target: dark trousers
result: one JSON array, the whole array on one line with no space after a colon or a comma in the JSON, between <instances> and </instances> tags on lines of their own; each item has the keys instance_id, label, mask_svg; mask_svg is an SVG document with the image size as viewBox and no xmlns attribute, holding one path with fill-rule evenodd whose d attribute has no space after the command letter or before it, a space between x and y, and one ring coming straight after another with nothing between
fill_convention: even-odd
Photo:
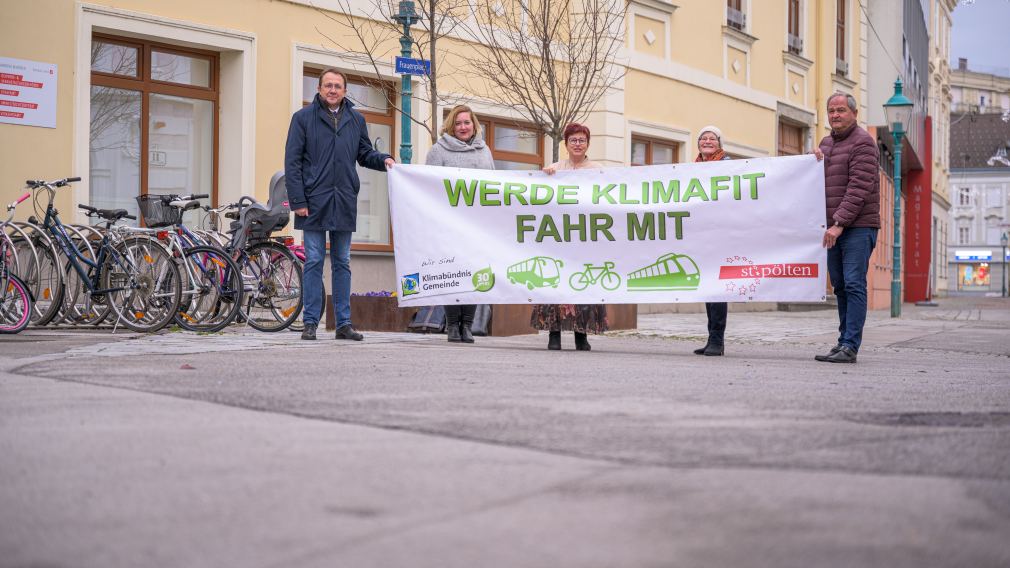
<instances>
[{"instance_id":1,"label":"dark trousers","mask_svg":"<svg viewBox=\"0 0 1010 568\"><path fill-rule=\"evenodd\" d=\"M845 229L834 246L827 250L827 262L830 279L836 296L840 323L838 344L847 346L858 352L862 338L862 334L867 312L867 276L869 259L876 243L878 230L874 228L857 227Z\"/></svg>"},{"instance_id":2,"label":"dark trousers","mask_svg":"<svg viewBox=\"0 0 1010 568\"><path fill-rule=\"evenodd\" d=\"M451 325L468 324L472 324L476 310L476 305L446 305L444 308L446 316L446 325L447 329Z\"/></svg>"},{"instance_id":3,"label":"dark trousers","mask_svg":"<svg viewBox=\"0 0 1010 568\"><path fill-rule=\"evenodd\" d=\"M724 302L712 303L706 302L706 311L708 322L709 343L716 345L724 345L724 334L726 327L728 311L728 304Z\"/></svg>"}]
</instances>

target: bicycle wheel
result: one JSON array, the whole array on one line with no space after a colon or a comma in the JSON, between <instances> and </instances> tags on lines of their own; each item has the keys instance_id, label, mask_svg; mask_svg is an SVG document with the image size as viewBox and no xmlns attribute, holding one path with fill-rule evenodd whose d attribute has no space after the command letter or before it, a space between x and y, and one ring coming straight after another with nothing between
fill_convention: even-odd
<instances>
[{"instance_id":1,"label":"bicycle wheel","mask_svg":"<svg viewBox=\"0 0 1010 568\"><path fill-rule=\"evenodd\" d=\"M243 281L241 272L236 264L227 253L215 247L205 246L187 248L180 273L184 285L175 321L183 328L192 331L212 332L221 330L234 320L240 308L243 289Z\"/></svg>"},{"instance_id":2,"label":"bicycle wheel","mask_svg":"<svg viewBox=\"0 0 1010 568\"><path fill-rule=\"evenodd\" d=\"M12 334L20 332L28 325L32 309L32 301L27 287L21 279L4 269L0 279L0 334Z\"/></svg>"},{"instance_id":3,"label":"bicycle wheel","mask_svg":"<svg viewBox=\"0 0 1010 568\"><path fill-rule=\"evenodd\" d=\"M261 242L247 249L242 267L245 286L242 311L250 326L260 331L273 332L285 329L298 318L302 308L302 272L300 264L294 255L285 247L277 243L269 242Z\"/></svg>"},{"instance_id":4,"label":"bicycle wheel","mask_svg":"<svg viewBox=\"0 0 1010 568\"><path fill-rule=\"evenodd\" d=\"M569 282L572 289L578 291L584 290L588 287L589 283L587 276L584 272L578 272L571 275Z\"/></svg>"},{"instance_id":5,"label":"bicycle wheel","mask_svg":"<svg viewBox=\"0 0 1010 568\"><path fill-rule=\"evenodd\" d=\"M52 242L37 226L29 224L21 224L29 240L26 246L33 247L36 253L36 265L28 275L22 279L28 286L34 300L33 313L30 319L33 325L42 326L49 324L57 316L62 305L63 291L63 268Z\"/></svg>"},{"instance_id":6,"label":"bicycle wheel","mask_svg":"<svg viewBox=\"0 0 1010 568\"><path fill-rule=\"evenodd\" d=\"M153 332L159 330L172 321L178 310L182 287L178 268L170 253L157 241L144 237L128 237L116 244L102 268L103 272L101 279L103 288L114 290L106 294L110 304L122 323L132 330L140 332Z\"/></svg>"},{"instance_id":7,"label":"bicycle wheel","mask_svg":"<svg viewBox=\"0 0 1010 568\"><path fill-rule=\"evenodd\" d=\"M620 286L621 280L620 276L618 274L611 272L607 272L601 279L601 286L605 289L609 291L616 290Z\"/></svg>"},{"instance_id":8,"label":"bicycle wheel","mask_svg":"<svg viewBox=\"0 0 1010 568\"><path fill-rule=\"evenodd\" d=\"M64 286L61 313L62 317L61 323L73 325L97 325L106 319L111 310L106 298L102 295L92 295L87 283L82 279L70 261L65 264L63 281Z\"/></svg>"}]
</instances>

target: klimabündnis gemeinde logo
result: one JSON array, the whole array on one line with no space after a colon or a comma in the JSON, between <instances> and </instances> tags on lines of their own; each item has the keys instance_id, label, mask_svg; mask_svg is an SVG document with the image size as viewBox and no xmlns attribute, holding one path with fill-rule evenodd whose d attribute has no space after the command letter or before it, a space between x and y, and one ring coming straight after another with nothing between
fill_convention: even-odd
<instances>
[{"instance_id":1,"label":"klimab\u00fcndnis gemeinde logo","mask_svg":"<svg viewBox=\"0 0 1010 568\"><path fill-rule=\"evenodd\" d=\"M402 276L401 281L402 296L407 296L417 294L419 293L419 273L410 274Z\"/></svg>"}]
</instances>

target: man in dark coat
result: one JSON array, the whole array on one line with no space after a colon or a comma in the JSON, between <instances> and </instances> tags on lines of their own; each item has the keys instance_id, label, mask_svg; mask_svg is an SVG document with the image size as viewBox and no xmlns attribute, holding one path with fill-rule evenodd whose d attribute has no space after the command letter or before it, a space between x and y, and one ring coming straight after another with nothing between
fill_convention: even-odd
<instances>
[{"instance_id":1,"label":"man in dark coat","mask_svg":"<svg viewBox=\"0 0 1010 568\"><path fill-rule=\"evenodd\" d=\"M879 206L878 148L872 136L857 125L857 107L855 99L850 95L836 92L827 101L828 120L832 130L830 135L824 138L815 152L819 160L824 160L827 228L823 237L823 246L828 249L828 268L830 280L836 296L840 322L838 343L828 354L815 356L815 360L836 363L856 363L867 311L867 275L870 257L875 246L880 225Z\"/></svg>"},{"instance_id":2,"label":"man in dark coat","mask_svg":"<svg viewBox=\"0 0 1010 568\"><path fill-rule=\"evenodd\" d=\"M354 164L380 171L393 167L394 161L389 155L376 151L369 140L364 117L353 108L353 103L346 99L346 77L337 69L328 69L320 75L318 93L312 103L294 114L291 121L285 151L285 181L291 210L295 213L295 228L303 231L306 257L303 278L303 339L314 340L322 309L322 270L324 262L327 234L329 234L332 277L332 292L336 325L336 339L362 340L363 336L352 327L350 309L350 292L351 284L350 255L351 237L356 228L356 213L359 180Z\"/></svg>"}]
</instances>

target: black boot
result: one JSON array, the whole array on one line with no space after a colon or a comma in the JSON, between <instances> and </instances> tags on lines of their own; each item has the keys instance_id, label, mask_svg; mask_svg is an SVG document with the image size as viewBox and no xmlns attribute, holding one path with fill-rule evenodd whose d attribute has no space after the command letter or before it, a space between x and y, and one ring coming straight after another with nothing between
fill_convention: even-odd
<instances>
[{"instance_id":1,"label":"black boot","mask_svg":"<svg viewBox=\"0 0 1010 568\"><path fill-rule=\"evenodd\" d=\"M575 340L576 350L581 351L591 351L591 346L588 341L586 333L575 332Z\"/></svg>"},{"instance_id":2,"label":"black boot","mask_svg":"<svg viewBox=\"0 0 1010 568\"><path fill-rule=\"evenodd\" d=\"M708 341L703 347L694 350L693 353L697 355L704 355L707 349L709 348L710 344Z\"/></svg>"},{"instance_id":3,"label":"black boot","mask_svg":"<svg viewBox=\"0 0 1010 568\"><path fill-rule=\"evenodd\" d=\"M474 343L474 337L472 333L472 324L474 320L476 305L462 306L460 321L460 331L461 341L464 343Z\"/></svg>"},{"instance_id":4,"label":"black boot","mask_svg":"<svg viewBox=\"0 0 1010 568\"><path fill-rule=\"evenodd\" d=\"M722 344L710 343L706 345L702 354L706 356L722 356L724 353L724 345Z\"/></svg>"},{"instance_id":5,"label":"black boot","mask_svg":"<svg viewBox=\"0 0 1010 568\"><path fill-rule=\"evenodd\" d=\"M549 335L548 350L561 350L561 331L550 331Z\"/></svg>"},{"instance_id":6,"label":"black boot","mask_svg":"<svg viewBox=\"0 0 1010 568\"><path fill-rule=\"evenodd\" d=\"M445 326L448 342L461 342L460 325L460 310L459 306L445 306L446 321Z\"/></svg>"}]
</instances>

